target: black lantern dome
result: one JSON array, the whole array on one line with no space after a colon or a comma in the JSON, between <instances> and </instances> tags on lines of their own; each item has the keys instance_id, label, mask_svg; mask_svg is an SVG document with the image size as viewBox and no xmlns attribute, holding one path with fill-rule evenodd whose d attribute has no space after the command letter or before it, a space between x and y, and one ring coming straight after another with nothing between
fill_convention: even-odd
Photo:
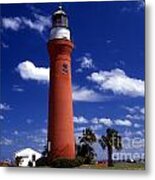
<instances>
[{"instance_id":1,"label":"black lantern dome","mask_svg":"<svg viewBox=\"0 0 155 180\"><path fill-rule=\"evenodd\" d=\"M65 12L62 8L62 6L59 6L58 10L54 12L52 17L53 27L52 25L53 29L55 27L63 27L68 28L68 18Z\"/></svg>"}]
</instances>

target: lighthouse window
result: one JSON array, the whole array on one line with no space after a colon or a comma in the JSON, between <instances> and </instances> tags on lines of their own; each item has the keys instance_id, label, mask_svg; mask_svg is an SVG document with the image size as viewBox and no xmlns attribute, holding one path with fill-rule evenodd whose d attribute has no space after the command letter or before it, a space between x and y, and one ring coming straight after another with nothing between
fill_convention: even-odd
<instances>
[{"instance_id":1,"label":"lighthouse window","mask_svg":"<svg viewBox=\"0 0 155 180\"><path fill-rule=\"evenodd\" d=\"M67 74L68 72L68 64L63 64L62 66L62 70L64 74Z\"/></svg>"}]
</instances>

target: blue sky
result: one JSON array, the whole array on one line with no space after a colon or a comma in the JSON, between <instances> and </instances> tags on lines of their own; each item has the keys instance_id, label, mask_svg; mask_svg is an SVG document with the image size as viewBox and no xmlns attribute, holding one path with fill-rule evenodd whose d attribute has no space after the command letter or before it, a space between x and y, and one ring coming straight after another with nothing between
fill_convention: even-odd
<instances>
[{"instance_id":1,"label":"blue sky","mask_svg":"<svg viewBox=\"0 0 155 180\"><path fill-rule=\"evenodd\" d=\"M72 56L72 75L74 116L75 137L81 134L83 128L90 127L94 130L98 137L105 132L106 128L111 127L117 129L123 137L134 138L140 138L144 143L144 42L144 2L140 1L126 2L93 2L63 3L63 6L69 17L69 24L72 36L75 47ZM1 5L1 18L2 22L1 37L1 97L0 108L1 112L0 117L1 138L0 145L0 159L12 158L14 152L22 148L29 147L42 151L43 147L46 142L46 133L48 114L48 106L49 58L47 50L47 43L51 26L50 15L58 8L58 3L42 3L38 4L11 4ZM144 152L144 144L137 149L132 147L122 151L131 152ZM95 144L95 148L98 154L98 159L106 158L99 145Z\"/></svg>"}]
</instances>

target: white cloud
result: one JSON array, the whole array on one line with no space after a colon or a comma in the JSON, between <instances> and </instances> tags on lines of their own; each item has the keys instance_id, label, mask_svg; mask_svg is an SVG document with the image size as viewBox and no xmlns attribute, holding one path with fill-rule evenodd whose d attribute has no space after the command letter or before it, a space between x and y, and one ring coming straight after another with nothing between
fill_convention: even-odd
<instances>
[{"instance_id":1,"label":"white cloud","mask_svg":"<svg viewBox=\"0 0 155 180\"><path fill-rule=\"evenodd\" d=\"M145 135L144 134L142 131L138 131L134 134L141 136Z\"/></svg>"},{"instance_id":2,"label":"white cloud","mask_svg":"<svg viewBox=\"0 0 155 180\"><path fill-rule=\"evenodd\" d=\"M145 111L143 106L142 108L139 106L130 107L127 106L123 108L125 109L130 113L126 115L126 118L133 120L144 120L144 115Z\"/></svg>"},{"instance_id":3,"label":"white cloud","mask_svg":"<svg viewBox=\"0 0 155 180\"><path fill-rule=\"evenodd\" d=\"M2 115L0 115L0 120L3 120L4 118L4 116Z\"/></svg>"},{"instance_id":4,"label":"white cloud","mask_svg":"<svg viewBox=\"0 0 155 180\"><path fill-rule=\"evenodd\" d=\"M23 92L25 90L18 85L13 85L13 86L12 90L18 92Z\"/></svg>"},{"instance_id":5,"label":"white cloud","mask_svg":"<svg viewBox=\"0 0 155 180\"><path fill-rule=\"evenodd\" d=\"M82 116L78 116L80 117L74 117L74 123L83 124L89 123L88 122L88 120Z\"/></svg>"},{"instance_id":6,"label":"white cloud","mask_svg":"<svg viewBox=\"0 0 155 180\"><path fill-rule=\"evenodd\" d=\"M41 67L36 67L32 62L27 60L28 61L25 61L19 64L17 68L17 70L22 78L26 80L35 80L45 82L49 81L49 68Z\"/></svg>"},{"instance_id":7,"label":"white cloud","mask_svg":"<svg viewBox=\"0 0 155 180\"><path fill-rule=\"evenodd\" d=\"M30 20L32 19L28 19L24 17L22 17L22 22L24 25L25 26L30 28L30 29L38 31L40 33L41 33L47 28L51 26L51 22L49 17L41 16L43 15L34 14L35 20L35 21Z\"/></svg>"},{"instance_id":8,"label":"white cloud","mask_svg":"<svg viewBox=\"0 0 155 180\"><path fill-rule=\"evenodd\" d=\"M138 114L130 115L132 114L128 114L127 113L126 118L133 120L144 120L144 115Z\"/></svg>"},{"instance_id":9,"label":"white cloud","mask_svg":"<svg viewBox=\"0 0 155 180\"><path fill-rule=\"evenodd\" d=\"M31 119L26 119L26 123L29 124L30 124L34 121Z\"/></svg>"},{"instance_id":10,"label":"white cloud","mask_svg":"<svg viewBox=\"0 0 155 180\"><path fill-rule=\"evenodd\" d=\"M13 133L15 135L19 135L19 133L16 129Z\"/></svg>"},{"instance_id":11,"label":"white cloud","mask_svg":"<svg viewBox=\"0 0 155 180\"><path fill-rule=\"evenodd\" d=\"M111 44L112 42L112 40L111 39L107 39L106 42L107 44Z\"/></svg>"},{"instance_id":12,"label":"white cloud","mask_svg":"<svg viewBox=\"0 0 155 180\"><path fill-rule=\"evenodd\" d=\"M123 70L117 68L110 71L104 71L94 72L89 76L86 78L94 82L98 85L99 89L103 91L108 90L112 91L115 94L120 94L133 97L142 96L144 96L144 81L139 79L128 77Z\"/></svg>"},{"instance_id":13,"label":"white cloud","mask_svg":"<svg viewBox=\"0 0 155 180\"><path fill-rule=\"evenodd\" d=\"M96 118L96 117L92 119L91 122L91 123L96 124L100 123L99 122L99 118Z\"/></svg>"},{"instance_id":14,"label":"white cloud","mask_svg":"<svg viewBox=\"0 0 155 180\"><path fill-rule=\"evenodd\" d=\"M122 137L132 137L133 136L133 132L129 131L131 130L126 130L122 133Z\"/></svg>"},{"instance_id":15,"label":"white cloud","mask_svg":"<svg viewBox=\"0 0 155 180\"><path fill-rule=\"evenodd\" d=\"M94 124L96 125L91 125L90 127L93 131L97 131L102 129L103 127L103 125L99 124Z\"/></svg>"},{"instance_id":16,"label":"white cloud","mask_svg":"<svg viewBox=\"0 0 155 180\"><path fill-rule=\"evenodd\" d=\"M135 139L140 140L137 136L143 137L144 135L144 130L133 131L129 130L125 130L125 131L121 133L122 139L123 144L126 145L123 143L127 143L126 146L128 143L128 147L130 147L134 145L134 140L136 143ZM142 139L141 139L142 141L144 140ZM125 139L128 138L130 139ZM124 145L123 147L125 148Z\"/></svg>"},{"instance_id":17,"label":"white cloud","mask_svg":"<svg viewBox=\"0 0 155 180\"><path fill-rule=\"evenodd\" d=\"M106 98L105 96L105 98L101 95L95 92L94 90L86 88L86 87L73 86L73 100L75 101L79 101L94 102L100 102L105 100Z\"/></svg>"},{"instance_id":18,"label":"white cloud","mask_svg":"<svg viewBox=\"0 0 155 180\"><path fill-rule=\"evenodd\" d=\"M135 6L130 7L132 6L124 6L121 10L121 12L126 13L134 12L138 12L142 10L144 10L145 4L145 0L138 0L134 1L136 2Z\"/></svg>"},{"instance_id":19,"label":"white cloud","mask_svg":"<svg viewBox=\"0 0 155 180\"><path fill-rule=\"evenodd\" d=\"M47 129L46 128L42 128L41 130L40 128L41 133L45 135L47 135Z\"/></svg>"},{"instance_id":20,"label":"white cloud","mask_svg":"<svg viewBox=\"0 0 155 180\"><path fill-rule=\"evenodd\" d=\"M131 107L125 106L124 109L126 109L129 113L133 114L140 110L140 107L138 106Z\"/></svg>"},{"instance_id":21,"label":"white cloud","mask_svg":"<svg viewBox=\"0 0 155 180\"><path fill-rule=\"evenodd\" d=\"M1 104L3 103L0 103L0 110L5 110L3 111L11 110L10 105L9 105L5 103Z\"/></svg>"},{"instance_id":22,"label":"white cloud","mask_svg":"<svg viewBox=\"0 0 155 180\"><path fill-rule=\"evenodd\" d=\"M82 68L85 69L83 68L90 69L95 67L93 63L93 59L89 58L85 56L83 58L82 56L81 63L81 68Z\"/></svg>"},{"instance_id":23,"label":"white cloud","mask_svg":"<svg viewBox=\"0 0 155 180\"><path fill-rule=\"evenodd\" d=\"M91 127L95 126L93 125L95 124L96 125L100 125L100 127L103 125L110 126L114 125L113 124L112 120L109 118L99 118L95 117L90 120L89 120L82 116L78 116L80 117L74 117L74 122L76 123L83 124L87 124L89 121L92 125L93 124Z\"/></svg>"},{"instance_id":24,"label":"white cloud","mask_svg":"<svg viewBox=\"0 0 155 180\"><path fill-rule=\"evenodd\" d=\"M121 126L131 126L132 125L131 121L125 119L125 120L120 119L116 119L115 122L116 125Z\"/></svg>"},{"instance_id":25,"label":"white cloud","mask_svg":"<svg viewBox=\"0 0 155 180\"><path fill-rule=\"evenodd\" d=\"M40 33L44 33L42 32L44 31L51 26L51 24L50 17L44 16L37 14L34 13L33 16L34 14L34 20L24 17L6 17L2 18L2 27L6 29L10 29L14 31L16 31L27 28L27 27Z\"/></svg>"},{"instance_id":26,"label":"white cloud","mask_svg":"<svg viewBox=\"0 0 155 180\"><path fill-rule=\"evenodd\" d=\"M32 134L31 133L31 136L29 132L26 132L26 139L31 142L31 143L36 145L40 147L41 148L42 148L46 145L47 139L47 130L44 128L40 128L42 129L38 129L34 130Z\"/></svg>"},{"instance_id":27,"label":"white cloud","mask_svg":"<svg viewBox=\"0 0 155 180\"><path fill-rule=\"evenodd\" d=\"M134 128L140 128L142 126L140 124L136 123L134 124Z\"/></svg>"},{"instance_id":28,"label":"white cloud","mask_svg":"<svg viewBox=\"0 0 155 180\"><path fill-rule=\"evenodd\" d=\"M101 118L100 120L99 118L99 123L102 123L107 126L112 126L113 123L111 119L107 118Z\"/></svg>"},{"instance_id":29,"label":"white cloud","mask_svg":"<svg viewBox=\"0 0 155 180\"><path fill-rule=\"evenodd\" d=\"M131 107L125 106L122 107L125 109L131 114L139 113L144 114L145 110L144 107L136 106Z\"/></svg>"},{"instance_id":30,"label":"white cloud","mask_svg":"<svg viewBox=\"0 0 155 180\"><path fill-rule=\"evenodd\" d=\"M37 13L45 13L39 8L35 8L37 7L31 4L26 4L26 5L31 12L32 14Z\"/></svg>"},{"instance_id":31,"label":"white cloud","mask_svg":"<svg viewBox=\"0 0 155 180\"><path fill-rule=\"evenodd\" d=\"M80 57L77 61L81 62L80 63L80 68L77 69L76 72L83 72L84 69L94 69L95 67L94 62L93 64L93 60L90 56L90 55L85 54L87 55Z\"/></svg>"},{"instance_id":32,"label":"white cloud","mask_svg":"<svg viewBox=\"0 0 155 180\"><path fill-rule=\"evenodd\" d=\"M112 120L109 118L96 118L96 117L92 119L91 122L95 124L103 124L107 126L112 126L113 124Z\"/></svg>"},{"instance_id":33,"label":"white cloud","mask_svg":"<svg viewBox=\"0 0 155 180\"><path fill-rule=\"evenodd\" d=\"M145 109L143 108L141 108L140 111L143 115L145 113Z\"/></svg>"},{"instance_id":34,"label":"white cloud","mask_svg":"<svg viewBox=\"0 0 155 180\"><path fill-rule=\"evenodd\" d=\"M1 46L4 48L9 48L9 45L3 42L1 42Z\"/></svg>"},{"instance_id":35,"label":"white cloud","mask_svg":"<svg viewBox=\"0 0 155 180\"><path fill-rule=\"evenodd\" d=\"M7 17L3 18L2 19L2 26L6 29L10 29L14 31L18 31L20 28L22 22L20 18L18 17L11 18L13 17L5 18Z\"/></svg>"},{"instance_id":36,"label":"white cloud","mask_svg":"<svg viewBox=\"0 0 155 180\"><path fill-rule=\"evenodd\" d=\"M35 80L39 82L44 82L48 83L49 81L49 68L41 67L36 67L32 62L27 60L19 64L17 68L16 68L18 73L19 73L22 79L27 80ZM89 89L85 87L73 86L73 100L76 101L96 102L99 102L104 101L109 99L111 97L105 97L96 92L92 89Z\"/></svg>"},{"instance_id":37,"label":"white cloud","mask_svg":"<svg viewBox=\"0 0 155 180\"><path fill-rule=\"evenodd\" d=\"M5 137L1 137L0 141L0 145L6 145L7 146L12 144L14 142L12 140Z\"/></svg>"},{"instance_id":38,"label":"white cloud","mask_svg":"<svg viewBox=\"0 0 155 180\"><path fill-rule=\"evenodd\" d=\"M143 0L138 0L137 3L137 11L143 10L145 6L145 1Z\"/></svg>"}]
</instances>

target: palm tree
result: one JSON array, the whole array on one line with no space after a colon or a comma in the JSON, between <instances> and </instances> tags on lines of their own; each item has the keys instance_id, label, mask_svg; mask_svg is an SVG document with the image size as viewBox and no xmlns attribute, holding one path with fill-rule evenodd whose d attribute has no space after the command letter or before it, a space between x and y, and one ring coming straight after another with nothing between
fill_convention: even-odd
<instances>
[{"instance_id":1,"label":"palm tree","mask_svg":"<svg viewBox=\"0 0 155 180\"><path fill-rule=\"evenodd\" d=\"M115 129L108 128L106 131L106 136L102 135L100 139L99 138L99 142L101 146L103 149L107 148L108 156L108 166L113 166L113 162L112 158L113 148L115 148L117 150L121 150L122 148L122 142L121 137Z\"/></svg>"},{"instance_id":2,"label":"palm tree","mask_svg":"<svg viewBox=\"0 0 155 180\"><path fill-rule=\"evenodd\" d=\"M47 157L48 152L47 145L46 146L45 144L44 149L41 154L42 154L42 157Z\"/></svg>"},{"instance_id":3,"label":"palm tree","mask_svg":"<svg viewBox=\"0 0 155 180\"><path fill-rule=\"evenodd\" d=\"M81 137L79 137L79 142L80 143L76 144L77 154L77 156L79 156L83 158L85 163L87 164L91 163L94 158L96 155L92 146L93 143L96 142L96 136L94 132L89 128L85 128L87 129L83 130L83 133Z\"/></svg>"}]
</instances>

